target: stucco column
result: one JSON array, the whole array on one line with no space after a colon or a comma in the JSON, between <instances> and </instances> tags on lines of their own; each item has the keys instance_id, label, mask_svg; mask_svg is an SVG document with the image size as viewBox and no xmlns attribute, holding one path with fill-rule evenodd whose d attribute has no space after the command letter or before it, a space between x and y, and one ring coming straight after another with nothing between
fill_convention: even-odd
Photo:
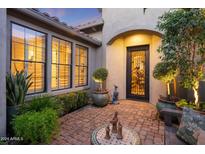
<instances>
[{"instance_id":1,"label":"stucco column","mask_svg":"<svg viewBox=\"0 0 205 154\"><path fill-rule=\"evenodd\" d=\"M49 33L47 36L47 51L46 56L47 54L46 59L46 89L49 94L51 91L51 84L52 74L51 70L52 66L51 67L52 59L52 37Z\"/></svg>"},{"instance_id":2,"label":"stucco column","mask_svg":"<svg viewBox=\"0 0 205 154\"><path fill-rule=\"evenodd\" d=\"M72 48L72 79L71 84L72 82L72 88L75 88L75 60L76 48L76 44L74 41Z\"/></svg>"},{"instance_id":3,"label":"stucco column","mask_svg":"<svg viewBox=\"0 0 205 154\"><path fill-rule=\"evenodd\" d=\"M6 49L7 43L7 26L6 13L6 9L2 8L4 9L0 9L0 82L1 80L0 87L0 136L6 136L6 77L6 59L7 47Z\"/></svg>"}]
</instances>

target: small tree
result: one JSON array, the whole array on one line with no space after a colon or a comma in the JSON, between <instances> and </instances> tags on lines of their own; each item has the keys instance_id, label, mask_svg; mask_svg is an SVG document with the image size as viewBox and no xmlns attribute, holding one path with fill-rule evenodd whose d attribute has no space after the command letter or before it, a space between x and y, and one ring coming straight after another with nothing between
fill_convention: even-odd
<instances>
[{"instance_id":1,"label":"small tree","mask_svg":"<svg viewBox=\"0 0 205 154\"><path fill-rule=\"evenodd\" d=\"M153 77L157 79L162 81L162 82L166 83L167 89L167 95L169 98L170 94L170 84L175 78L177 74L177 70L175 65L169 62L161 62L157 64L154 69L153 73Z\"/></svg>"},{"instance_id":2,"label":"small tree","mask_svg":"<svg viewBox=\"0 0 205 154\"><path fill-rule=\"evenodd\" d=\"M107 79L108 73L107 69L105 68L99 68L95 70L93 74L93 79L95 82L100 84L100 89L99 89L101 92L103 88L102 87L103 82Z\"/></svg>"},{"instance_id":3,"label":"small tree","mask_svg":"<svg viewBox=\"0 0 205 154\"><path fill-rule=\"evenodd\" d=\"M162 43L159 49L159 52L162 53L162 60L166 61L170 61L175 64L176 64L179 69L181 83L184 88L192 88L194 92L195 102L194 100L196 106L199 107L198 94L199 82L203 77L203 65L205 61L205 9L173 9L166 13L161 17L159 19L158 28L165 33L162 39Z\"/></svg>"}]
</instances>

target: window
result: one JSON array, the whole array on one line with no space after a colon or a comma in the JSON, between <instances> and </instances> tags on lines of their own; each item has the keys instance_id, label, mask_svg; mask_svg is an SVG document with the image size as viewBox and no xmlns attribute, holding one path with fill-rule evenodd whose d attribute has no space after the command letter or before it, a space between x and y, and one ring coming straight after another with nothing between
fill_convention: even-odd
<instances>
[{"instance_id":1,"label":"window","mask_svg":"<svg viewBox=\"0 0 205 154\"><path fill-rule=\"evenodd\" d=\"M71 86L71 71L72 67L71 66L72 62L71 59L72 55L71 44L70 42L66 41L53 37L52 40L52 79L51 84L52 90L63 89L72 87Z\"/></svg>"},{"instance_id":2,"label":"window","mask_svg":"<svg viewBox=\"0 0 205 154\"><path fill-rule=\"evenodd\" d=\"M45 74L45 50L46 44L45 46L46 35L43 33L15 24L12 24L12 44L11 49L12 47L11 60L11 73L15 74L17 69L18 71L25 70L28 74L32 74L32 80L33 84L31 86L28 91L29 95L31 93L43 92L45 88L44 80Z\"/></svg>"},{"instance_id":3,"label":"window","mask_svg":"<svg viewBox=\"0 0 205 154\"><path fill-rule=\"evenodd\" d=\"M88 76L88 49L84 47L77 45L76 46L75 63L76 64L75 67L75 85L76 87L83 86L87 85L88 83L88 78L87 80Z\"/></svg>"}]
</instances>

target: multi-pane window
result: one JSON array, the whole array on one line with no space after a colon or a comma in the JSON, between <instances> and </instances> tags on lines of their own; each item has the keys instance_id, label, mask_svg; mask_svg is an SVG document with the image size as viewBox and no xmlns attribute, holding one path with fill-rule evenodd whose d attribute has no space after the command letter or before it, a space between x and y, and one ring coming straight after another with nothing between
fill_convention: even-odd
<instances>
[{"instance_id":1,"label":"multi-pane window","mask_svg":"<svg viewBox=\"0 0 205 154\"><path fill-rule=\"evenodd\" d=\"M71 43L67 41L53 37L52 40L52 79L51 84L52 90L63 89L72 87L71 86L71 69L72 59L71 61L72 54Z\"/></svg>"},{"instance_id":2,"label":"multi-pane window","mask_svg":"<svg viewBox=\"0 0 205 154\"><path fill-rule=\"evenodd\" d=\"M83 86L87 85L88 83L88 78L87 80L88 76L88 49L85 47L78 45L76 45L75 62L75 85L76 87Z\"/></svg>"},{"instance_id":3,"label":"multi-pane window","mask_svg":"<svg viewBox=\"0 0 205 154\"><path fill-rule=\"evenodd\" d=\"M28 91L28 93L32 93L43 92L45 88L44 80L45 72L45 49L46 45L45 41L47 36L43 33L15 24L12 24L12 44L11 49L12 47L11 60L11 71L14 75L16 72L16 70L21 71L21 70L25 70L28 74L32 74L32 80L33 84L31 86Z\"/></svg>"}]
</instances>

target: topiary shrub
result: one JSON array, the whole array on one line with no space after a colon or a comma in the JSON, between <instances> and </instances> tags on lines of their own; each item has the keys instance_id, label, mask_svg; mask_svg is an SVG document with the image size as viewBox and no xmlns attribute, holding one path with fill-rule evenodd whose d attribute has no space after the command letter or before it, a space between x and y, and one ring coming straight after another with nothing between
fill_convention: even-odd
<instances>
[{"instance_id":1,"label":"topiary shrub","mask_svg":"<svg viewBox=\"0 0 205 154\"><path fill-rule=\"evenodd\" d=\"M58 120L57 112L51 109L46 109L39 112L28 112L24 114L18 116L14 119L12 123L15 134L15 136L22 137L23 139L23 143L26 144L47 144L51 142L51 139L54 134L57 133L58 129Z\"/></svg>"},{"instance_id":2,"label":"topiary shrub","mask_svg":"<svg viewBox=\"0 0 205 154\"><path fill-rule=\"evenodd\" d=\"M163 82L166 83L167 87L167 95L170 96L170 83L174 80L177 75L177 70L176 65L173 64L169 62L162 62L158 63L155 67L153 72L153 76L154 78Z\"/></svg>"},{"instance_id":3,"label":"topiary shrub","mask_svg":"<svg viewBox=\"0 0 205 154\"><path fill-rule=\"evenodd\" d=\"M107 78L108 74L108 70L105 68L99 68L95 70L92 76L94 81L95 81L95 82L100 84L100 89L98 90L102 91L102 84Z\"/></svg>"},{"instance_id":4,"label":"topiary shrub","mask_svg":"<svg viewBox=\"0 0 205 154\"><path fill-rule=\"evenodd\" d=\"M30 101L29 101L22 106L20 108L20 114L23 114L27 112L33 112L31 111L38 112L39 112L48 108L55 110L58 113L59 117L62 113L63 109L63 105L59 102L58 101L55 97L45 96L40 96L35 98Z\"/></svg>"}]
</instances>

